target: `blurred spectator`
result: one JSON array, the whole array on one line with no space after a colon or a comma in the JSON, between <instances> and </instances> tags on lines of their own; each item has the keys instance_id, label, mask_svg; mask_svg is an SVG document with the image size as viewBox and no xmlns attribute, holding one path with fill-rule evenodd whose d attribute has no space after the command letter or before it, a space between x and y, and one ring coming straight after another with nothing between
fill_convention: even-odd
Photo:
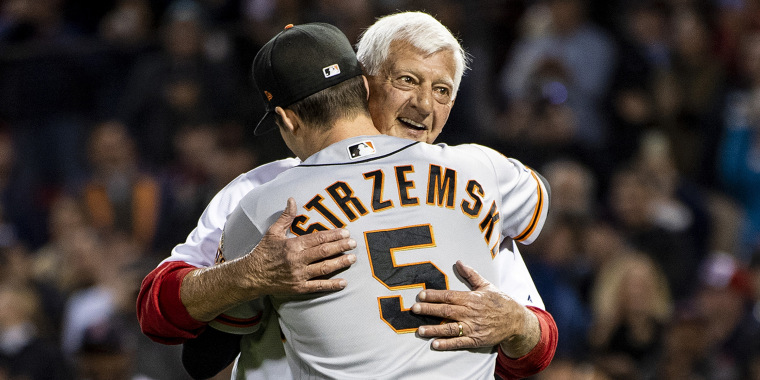
<instances>
[{"instance_id":1,"label":"blurred spectator","mask_svg":"<svg viewBox=\"0 0 760 380\"><path fill-rule=\"evenodd\" d=\"M307 22L325 22L330 23L338 27L348 38L352 44L356 43L361 32L374 22L372 3L370 0L356 0L352 1L330 0L316 0L314 4L313 12L309 12ZM443 22L450 29L453 25ZM438 12L431 12L439 16Z\"/></svg>"},{"instance_id":2,"label":"blurred spectator","mask_svg":"<svg viewBox=\"0 0 760 380\"><path fill-rule=\"evenodd\" d=\"M585 303L590 305L592 301L592 292L593 284L598 273L603 268L609 266L611 262L616 262L621 257L633 254L634 250L630 247L623 236L613 225L606 221L597 219L588 224L581 238L581 244L583 251L583 257L586 267L586 275L585 280L581 289Z\"/></svg>"},{"instance_id":3,"label":"blurred spectator","mask_svg":"<svg viewBox=\"0 0 760 380\"><path fill-rule=\"evenodd\" d=\"M552 190L550 203L551 207L550 212L557 214L564 214L587 218L596 217L598 212L597 197L597 180L592 171L586 166L577 161L566 159L560 159L551 162L544 166L540 171L551 185Z\"/></svg>"},{"instance_id":4,"label":"blurred spectator","mask_svg":"<svg viewBox=\"0 0 760 380\"><path fill-rule=\"evenodd\" d=\"M673 305L667 280L659 266L646 255L636 253L624 255L609 262L599 270L593 289L592 307L594 318L590 332L589 342L595 355L594 362L614 379L656 379L657 364L663 349L662 333L669 323Z\"/></svg>"},{"instance_id":5,"label":"blurred spectator","mask_svg":"<svg viewBox=\"0 0 760 380\"><path fill-rule=\"evenodd\" d=\"M733 91L726 104L724 133L720 151L720 175L726 191L740 203L746 213L746 218L741 226L741 233L739 243L740 257L747 262L751 251L760 245L760 173L760 32L755 32L746 36L743 41L741 75L743 86Z\"/></svg>"},{"instance_id":6,"label":"blurred spectator","mask_svg":"<svg viewBox=\"0 0 760 380\"><path fill-rule=\"evenodd\" d=\"M89 227L83 204L74 196L61 195L52 203L48 219L49 235L46 244L34 252L35 262L31 269L36 279L55 284L60 284L59 277L62 273L61 269L65 264L66 260L73 258L68 256L67 251L75 240L78 232Z\"/></svg>"},{"instance_id":7,"label":"blurred spectator","mask_svg":"<svg viewBox=\"0 0 760 380\"><path fill-rule=\"evenodd\" d=\"M659 199L662 189L658 188L655 178L646 175L633 167L620 168L613 176L609 193L609 205L612 219L627 241L633 247L646 253L662 268L670 285L673 296L676 301L686 298L693 290L696 283L696 271L698 260L694 237L687 234L684 228L684 215L665 213L664 216L675 216L673 220L657 217L662 214L661 203L655 201ZM678 204L677 210L689 212ZM674 222L681 222L681 224L669 224Z\"/></svg>"},{"instance_id":8,"label":"blurred spectator","mask_svg":"<svg viewBox=\"0 0 760 380\"><path fill-rule=\"evenodd\" d=\"M673 151L673 144L663 133L657 130L653 130L642 135L642 141L636 156L638 171L649 180L654 191L651 201L653 212L654 223L670 231L688 236L691 245L694 250L692 258L696 262L701 261L711 248L710 244L713 231L709 203L711 199L705 192L703 187L698 185L691 179L682 175L677 166Z\"/></svg>"},{"instance_id":9,"label":"blurred spectator","mask_svg":"<svg viewBox=\"0 0 760 380\"><path fill-rule=\"evenodd\" d=\"M160 235L157 239L157 244L169 251L173 246L187 237L187 233L195 227L202 212L210 200L221 188L218 183L213 182L214 172L223 170L223 164L215 160L220 150L219 137L216 128L206 125L187 126L177 131L173 140L174 148L177 153L175 158L167 167L164 174L167 194L167 201L166 214L161 225ZM253 168L249 166L242 171L238 171L237 175Z\"/></svg>"},{"instance_id":10,"label":"blurred spectator","mask_svg":"<svg viewBox=\"0 0 760 380\"><path fill-rule=\"evenodd\" d=\"M760 27L760 3L753 0L724 0L720 1L716 1L716 27L718 55L732 74L738 70L739 65L743 64L741 56L742 40L746 35L751 35L753 31Z\"/></svg>"},{"instance_id":11,"label":"blurred spectator","mask_svg":"<svg viewBox=\"0 0 760 380\"><path fill-rule=\"evenodd\" d=\"M119 103L128 85L129 74L138 59L159 48L153 32L154 15L149 0L118 0L113 6L99 21L97 25L97 37L100 47L100 60L98 76L100 90L97 95L96 111L94 115L95 119L108 119L115 118L119 113Z\"/></svg>"},{"instance_id":12,"label":"blurred spectator","mask_svg":"<svg viewBox=\"0 0 760 380\"><path fill-rule=\"evenodd\" d=\"M188 232L195 228L202 212L215 194L235 178L258 165L257 153L244 144L244 138L237 129L223 129L210 124L184 125L172 138L176 156L164 169L161 174L161 181L166 193L166 206L162 208L163 214L156 240L156 250L161 251L170 250L173 246L187 237Z\"/></svg>"},{"instance_id":13,"label":"blurred spectator","mask_svg":"<svg viewBox=\"0 0 760 380\"><path fill-rule=\"evenodd\" d=\"M105 234L93 240L93 247L79 260L85 260L91 264L85 269L92 280L89 286L83 287L72 293L67 299L61 333L61 343L63 350L76 370L79 378L108 379L130 379L141 376L157 379L183 379L184 372L181 368L179 347L156 345L141 333L134 317L135 299L143 273L142 262L135 253L140 251L139 244L126 235L118 234Z\"/></svg>"},{"instance_id":14,"label":"blurred spectator","mask_svg":"<svg viewBox=\"0 0 760 380\"><path fill-rule=\"evenodd\" d=\"M143 45L150 38L151 26L153 16L148 0L119 0L113 7L100 21L98 27L99 36L106 41L115 45L123 47L133 47Z\"/></svg>"},{"instance_id":15,"label":"blurred spectator","mask_svg":"<svg viewBox=\"0 0 760 380\"><path fill-rule=\"evenodd\" d=\"M83 197L87 214L94 227L105 233L120 232L134 238L144 250L150 250L161 218L162 196L160 184L156 177L141 169L134 142L122 125L117 123L104 123L97 126L93 131L88 145L92 174L83 190Z\"/></svg>"},{"instance_id":16,"label":"blurred spectator","mask_svg":"<svg viewBox=\"0 0 760 380\"><path fill-rule=\"evenodd\" d=\"M680 311L676 316L673 322L665 331L665 350L660 360L658 374L660 378L671 380L713 380L708 375L704 354L709 343L709 337L705 334L706 324L705 318L698 314L691 311Z\"/></svg>"},{"instance_id":17,"label":"blurred spectator","mask_svg":"<svg viewBox=\"0 0 760 380\"><path fill-rule=\"evenodd\" d=\"M6 132L0 132L0 218L3 222L0 231L0 246L6 246L14 244L18 241L33 249L44 243L46 238L45 210L40 203L31 177L28 168L19 156L17 145L10 134Z\"/></svg>"},{"instance_id":18,"label":"blurred spectator","mask_svg":"<svg viewBox=\"0 0 760 380\"><path fill-rule=\"evenodd\" d=\"M30 275L33 282L47 291L41 292L44 302L43 308L56 329L60 329L60 326L65 300L73 291L89 284L91 277L86 274L82 267L88 263L78 261L83 258L80 252L90 249L91 245L92 231L87 221L83 206L75 196L61 195L52 203L48 220L50 234L46 244L34 252L28 263Z\"/></svg>"},{"instance_id":19,"label":"blurred spectator","mask_svg":"<svg viewBox=\"0 0 760 380\"><path fill-rule=\"evenodd\" d=\"M254 150L247 146L241 138L236 138L235 135L223 137L219 147L216 151L211 166L215 169L210 172L212 176L211 180L215 188L220 189L225 186L240 174L248 171L255 167L268 161L260 156L261 153L259 149Z\"/></svg>"},{"instance_id":20,"label":"blurred spectator","mask_svg":"<svg viewBox=\"0 0 760 380\"><path fill-rule=\"evenodd\" d=\"M606 151L615 166L631 160L638 150L642 134L651 129L656 120L656 116L653 92L654 81L659 73L670 69L672 60L669 29L670 11L665 1L655 0L644 1L621 4L623 9L619 10L621 22L619 55L612 85L612 89L609 100L612 133L610 134L608 147Z\"/></svg>"},{"instance_id":21,"label":"blurred spectator","mask_svg":"<svg viewBox=\"0 0 760 380\"><path fill-rule=\"evenodd\" d=\"M67 365L61 352L55 343L41 334L36 320L42 316L39 297L32 288L25 287L21 284L1 283L0 288L0 372L5 372L9 379L27 379L31 380L54 379L74 379L73 373Z\"/></svg>"},{"instance_id":22,"label":"blurred spectator","mask_svg":"<svg viewBox=\"0 0 760 380\"><path fill-rule=\"evenodd\" d=\"M533 7L547 7L538 15L546 20L540 25L546 25L537 36L525 35L517 43L501 74L502 91L508 102L548 103L554 105L567 104L577 119L571 130L563 131L578 148L595 151L603 146L608 132L605 120L600 108L602 100L610 87L615 60L615 46L608 32L596 26L587 18L588 4L587 0L548 0L535 3Z\"/></svg>"},{"instance_id":23,"label":"blurred spectator","mask_svg":"<svg viewBox=\"0 0 760 380\"><path fill-rule=\"evenodd\" d=\"M31 176L33 186L26 191L31 192L34 202L44 205L62 188L75 188L84 175L84 160L79 147L85 134L87 109L92 105L94 88L99 82L90 76L89 65L94 54L84 42L83 38L65 19L61 10L63 0L9 0L3 6L9 23L0 38L0 119L7 122L17 147L17 154Z\"/></svg>"},{"instance_id":24,"label":"blurred spectator","mask_svg":"<svg viewBox=\"0 0 760 380\"><path fill-rule=\"evenodd\" d=\"M749 302L752 296L752 291L748 272L731 256L724 254L711 255L700 269L700 287L694 298L694 303L684 312L688 319L679 321L672 334L676 334L680 331L690 335L682 336L672 335L670 339L679 339L670 343L663 362L668 376L674 375L678 372L690 377L672 377L685 379L700 378L714 380L736 380L748 378L750 358L760 335L760 322L750 313Z\"/></svg>"},{"instance_id":25,"label":"blurred spectator","mask_svg":"<svg viewBox=\"0 0 760 380\"><path fill-rule=\"evenodd\" d=\"M123 328L116 323L109 321L104 321L87 327L82 338L82 344L76 355L76 369L78 378L92 380L126 380L133 379L136 349L134 340L135 336L129 336Z\"/></svg>"},{"instance_id":26,"label":"blurred spectator","mask_svg":"<svg viewBox=\"0 0 760 380\"><path fill-rule=\"evenodd\" d=\"M157 53L144 56L136 63L129 77L128 85L123 95L118 117L129 129L136 138L137 151L147 164L155 169L168 163L174 156L172 137L182 125L209 122L238 122L241 116L236 110L242 109L240 91L241 79L240 74L231 64L230 58L226 56L210 56L204 48L206 37L206 26L201 6L190 0L178 0L171 3L163 17L160 28L162 47Z\"/></svg>"},{"instance_id":27,"label":"blurred spectator","mask_svg":"<svg viewBox=\"0 0 760 380\"><path fill-rule=\"evenodd\" d=\"M579 274L584 274L583 262L579 260L581 236L584 228L584 220L567 215L557 215L550 219L544 227L541 238L523 250L526 264L548 311L554 316L558 327L559 338L555 358L586 359L588 349L586 338L590 322L590 312L579 291Z\"/></svg>"},{"instance_id":28,"label":"blurred spectator","mask_svg":"<svg viewBox=\"0 0 760 380\"><path fill-rule=\"evenodd\" d=\"M657 124L669 137L676 166L678 170L683 176L696 182L701 185L713 185L715 173L714 158L720 133L720 107L726 88L726 73L714 50L715 32L706 11L701 11L694 6L677 8L673 16L672 30L673 61L671 69L659 75L654 86L656 111L658 116Z\"/></svg>"}]
</instances>

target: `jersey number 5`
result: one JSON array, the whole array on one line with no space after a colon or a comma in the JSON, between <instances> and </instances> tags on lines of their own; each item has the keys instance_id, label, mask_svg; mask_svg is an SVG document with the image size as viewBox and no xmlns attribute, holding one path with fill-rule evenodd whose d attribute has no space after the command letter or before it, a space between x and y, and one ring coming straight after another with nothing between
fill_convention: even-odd
<instances>
[{"instance_id":1,"label":"jersey number 5","mask_svg":"<svg viewBox=\"0 0 760 380\"><path fill-rule=\"evenodd\" d=\"M397 290L421 287L427 289L448 289L447 276L431 262L424 262L396 265L394 255L396 251L433 247L434 243L432 227L428 225L419 225L387 230L371 231L364 233L373 276L390 290ZM381 317L392 329L398 333L414 332L420 325L441 324L441 318L413 314L408 308L404 310L400 294L395 296L378 297L379 306Z\"/></svg>"}]
</instances>

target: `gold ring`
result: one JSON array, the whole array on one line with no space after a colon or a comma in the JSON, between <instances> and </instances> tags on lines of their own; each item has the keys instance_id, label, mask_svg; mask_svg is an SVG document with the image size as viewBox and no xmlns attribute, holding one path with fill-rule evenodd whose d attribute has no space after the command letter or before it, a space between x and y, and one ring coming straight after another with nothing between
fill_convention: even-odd
<instances>
[{"instance_id":1,"label":"gold ring","mask_svg":"<svg viewBox=\"0 0 760 380\"><path fill-rule=\"evenodd\" d=\"M458 336L460 337L464 335L463 330L463 326L461 322L459 322L458 325L459 330L459 334Z\"/></svg>"}]
</instances>

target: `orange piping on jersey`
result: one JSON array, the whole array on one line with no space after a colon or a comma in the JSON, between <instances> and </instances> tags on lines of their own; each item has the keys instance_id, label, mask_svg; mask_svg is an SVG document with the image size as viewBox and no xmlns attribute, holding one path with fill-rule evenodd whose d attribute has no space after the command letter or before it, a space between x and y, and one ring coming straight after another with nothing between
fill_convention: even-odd
<instances>
[{"instance_id":1,"label":"orange piping on jersey","mask_svg":"<svg viewBox=\"0 0 760 380\"><path fill-rule=\"evenodd\" d=\"M530 173L537 182L537 186L538 200L534 214L528 226L524 231L517 236L514 240L521 242L527 239L534 231L539 219L542 214L542 210L544 201L544 198L540 180L538 179L533 171Z\"/></svg>"}]
</instances>

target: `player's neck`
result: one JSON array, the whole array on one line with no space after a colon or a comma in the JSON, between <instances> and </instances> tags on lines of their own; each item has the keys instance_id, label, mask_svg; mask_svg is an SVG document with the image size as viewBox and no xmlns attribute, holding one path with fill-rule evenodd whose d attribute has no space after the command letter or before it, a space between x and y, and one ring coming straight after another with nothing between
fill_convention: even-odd
<instances>
[{"instance_id":1,"label":"player's neck","mask_svg":"<svg viewBox=\"0 0 760 380\"><path fill-rule=\"evenodd\" d=\"M353 137L367 135L377 135L381 133L375 127L371 119L368 115L360 115L353 119L344 118L337 121L333 127L329 131L313 133L309 138L308 149L305 149L303 153L298 155L301 160L304 160L313 154L321 150L334 143Z\"/></svg>"}]
</instances>

